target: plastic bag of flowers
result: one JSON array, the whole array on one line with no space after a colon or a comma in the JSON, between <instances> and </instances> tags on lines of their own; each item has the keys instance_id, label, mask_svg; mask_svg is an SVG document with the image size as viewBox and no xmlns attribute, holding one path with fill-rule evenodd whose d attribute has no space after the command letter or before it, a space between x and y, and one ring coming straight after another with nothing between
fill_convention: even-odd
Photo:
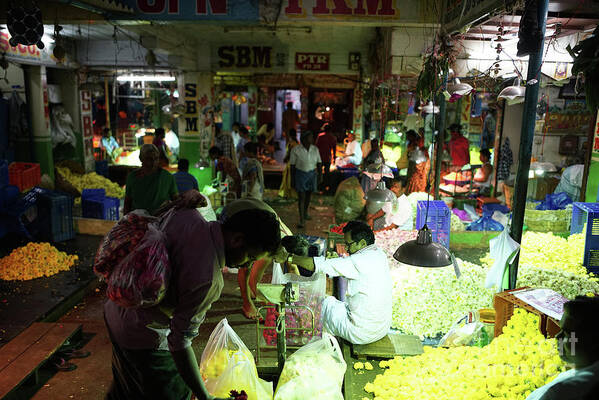
<instances>
[{"instance_id":1,"label":"plastic bag of flowers","mask_svg":"<svg viewBox=\"0 0 599 400\"><path fill-rule=\"evenodd\" d=\"M286 328L305 328L309 329L314 328L314 330L298 331L300 330L288 330L286 334L288 346L302 346L306 344L314 337L320 337L322 330L321 314L322 302L326 293L326 279L325 275L321 273L306 277L301 276L291 273L283 274L280 264L276 263L273 266L273 271L272 284L285 284L291 282L299 284L299 300L292 305L297 306L307 306L310 310L303 308L290 308L286 309ZM276 311L269 307L265 321L265 326L272 326L274 329L268 329L263 331L263 337L268 345L276 345L276 332L274 328L276 321Z\"/></svg>"},{"instance_id":2,"label":"plastic bag of flowers","mask_svg":"<svg viewBox=\"0 0 599 400\"><path fill-rule=\"evenodd\" d=\"M253 356L249 350L228 323L227 319L223 318L217 325L210 336L207 345L202 354L200 364L200 371L207 389L211 395L217 397L228 398L231 391L246 391L248 399L263 400L271 400L273 395L273 384L259 378Z\"/></svg>"},{"instance_id":3,"label":"plastic bag of flowers","mask_svg":"<svg viewBox=\"0 0 599 400\"><path fill-rule=\"evenodd\" d=\"M337 340L329 334L324 333L322 339L316 339L301 348L287 359L280 376L275 394L274 400L295 400L314 399L343 400L342 389L343 380L346 369L346 364Z\"/></svg>"}]
</instances>

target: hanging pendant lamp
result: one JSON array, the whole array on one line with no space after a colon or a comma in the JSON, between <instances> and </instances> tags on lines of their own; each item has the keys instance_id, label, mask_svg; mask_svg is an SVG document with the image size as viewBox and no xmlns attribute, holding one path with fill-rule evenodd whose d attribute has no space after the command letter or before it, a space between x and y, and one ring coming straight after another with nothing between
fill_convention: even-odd
<instances>
[{"instance_id":1,"label":"hanging pendant lamp","mask_svg":"<svg viewBox=\"0 0 599 400\"><path fill-rule=\"evenodd\" d=\"M433 242L432 238L432 234L426 224L418 231L417 239L405 242L396 250L393 256L395 260L401 263L414 266L432 268L446 267L453 264L453 258L449 251L441 244Z\"/></svg>"},{"instance_id":2,"label":"hanging pendant lamp","mask_svg":"<svg viewBox=\"0 0 599 400\"><path fill-rule=\"evenodd\" d=\"M434 113L435 114L439 113L439 107L434 105L432 101L430 101L426 106L422 107L422 112L427 113L425 114L430 114Z\"/></svg>"},{"instance_id":3,"label":"hanging pendant lamp","mask_svg":"<svg viewBox=\"0 0 599 400\"><path fill-rule=\"evenodd\" d=\"M449 85L448 84L447 91L448 91L450 95L464 96L468 95L472 92L473 88L472 86L466 83L462 83L459 79L460 78L455 78L453 83Z\"/></svg>"},{"instance_id":4,"label":"hanging pendant lamp","mask_svg":"<svg viewBox=\"0 0 599 400\"><path fill-rule=\"evenodd\" d=\"M502 90L498 96L499 98L503 98L509 100L513 100L521 98L523 99L525 95L526 87L520 85L520 78L516 78L513 85L507 87Z\"/></svg>"}]
</instances>

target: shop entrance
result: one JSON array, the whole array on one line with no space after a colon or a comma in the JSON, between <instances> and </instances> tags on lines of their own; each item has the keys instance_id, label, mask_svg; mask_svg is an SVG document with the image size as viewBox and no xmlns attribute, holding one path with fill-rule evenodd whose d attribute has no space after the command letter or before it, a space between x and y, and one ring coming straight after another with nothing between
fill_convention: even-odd
<instances>
[{"instance_id":1,"label":"shop entrance","mask_svg":"<svg viewBox=\"0 0 599 400\"><path fill-rule=\"evenodd\" d=\"M281 141L283 134L283 114L287 108L287 103L292 103L292 109L297 111L298 115L301 111L300 91L291 89L286 89L282 90L277 90L276 93L275 127L275 137ZM299 124L296 128L299 140L300 128Z\"/></svg>"},{"instance_id":2,"label":"shop entrance","mask_svg":"<svg viewBox=\"0 0 599 400\"><path fill-rule=\"evenodd\" d=\"M351 90L337 90L333 91L323 90L318 90L311 93L311 100L309 108L309 129L317 133L321 131L322 127L325 123L331 124L335 135L337 136L339 142L343 141L347 130L351 130L353 116L352 109L352 102L353 94Z\"/></svg>"}]
</instances>

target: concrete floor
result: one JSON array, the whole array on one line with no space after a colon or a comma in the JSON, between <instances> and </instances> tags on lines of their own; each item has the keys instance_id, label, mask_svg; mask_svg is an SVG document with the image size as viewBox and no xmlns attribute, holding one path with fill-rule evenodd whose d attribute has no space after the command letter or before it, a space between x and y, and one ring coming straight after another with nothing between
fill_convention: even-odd
<instances>
[{"instance_id":1,"label":"concrete floor","mask_svg":"<svg viewBox=\"0 0 599 400\"><path fill-rule=\"evenodd\" d=\"M75 370L70 372L58 372L43 385L32 398L38 400L58 400L73 399L90 400L103 399L112 379L111 364L111 347L103 319L104 292L102 288L87 296L83 301L59 320L63 322L75 322L83 325L83 331L90 340L83 348L91 352L91 356L84 359L75 359L71 361L79 367ZM214 303L200 329L200 335L195 339L193 347L199 360L209 335L220 320L225 317L251 351L255 353L256 343L256 324L246 319L241 312L242 303L235 274L225 274L225 285L220 299ZM332 197L315 196L311 210L312 219L301 232L305 234L324 237L329 224L333 223ZM296 203L275 201L271 203L282 219L293 231L297 231L296 226L298 221ZM270 279L268 270L263 280ZM269 191L266 197L273 197L273 193Z\"/></svg>"}]
</instances>

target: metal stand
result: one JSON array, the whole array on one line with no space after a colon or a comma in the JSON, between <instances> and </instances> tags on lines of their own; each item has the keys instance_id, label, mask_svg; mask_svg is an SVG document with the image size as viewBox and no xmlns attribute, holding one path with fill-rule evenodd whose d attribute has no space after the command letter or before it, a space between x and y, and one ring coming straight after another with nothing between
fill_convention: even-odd
<instances>
[{"instance_id":1,"label":"metal stand","mask_svg":"<svg viewBox=\"0 0 599 400\"><path fill-rule=\"evenodd\" d=\"M275 327L268 327L261 325L258 318L256 325L257 340L256 338L257 360L257 368L261 374L280 374L283 368L287 355L288 349L297 350L302 346L287 346L287 331L310 332L313 336L315 333L315 321L314 312L307 306L295 306L290 304L299 301L299 284L290 282L284 285L270 284L258 284L257 289L257 299L268 302L273 303L273 305L266 305L257 309L260 316L263 310L274 309L277 313L277 319ZM290 328L286 327L286 311L289 309L305 309L311 314L311 327L305 328ZM270 329L275 329L277 336L277 342L276 346L261 344L262 338L262 331ZM263 365L262 351L266 349L276 349L277 351L277 361L276 365Z\"/></svg>"}]
</instances>

